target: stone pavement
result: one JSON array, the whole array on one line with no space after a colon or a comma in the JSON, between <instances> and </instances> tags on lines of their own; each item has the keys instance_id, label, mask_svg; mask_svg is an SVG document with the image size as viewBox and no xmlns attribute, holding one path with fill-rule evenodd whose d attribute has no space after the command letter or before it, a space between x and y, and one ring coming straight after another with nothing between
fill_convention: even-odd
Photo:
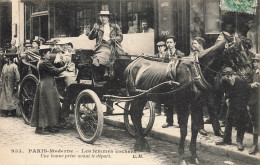
<instances>
[{"instance_id":1,"label":"stone pavement","mask_svg":"<svg viewBox=\"0 0 260 165\"><path fill-rule=\"evenodd\" d=\"M221 155L234 158L235 159L255 164L260 164L260 155L259 151L256 155L248 155L249 148L253 145L252 144L253 135L249 133L245 133L244 139L243 143L245 148L244 151L238 151L236 144L236 131L233 127L232 134L232 145L216 146L215 142L222 140L222 138L215 136L211 124L205 124L204 127L208 134L209 135L205 136L198 134L197 143L197 149L204 150ZM174 114L174 126L166 128L161 127L166 121L166 116L163 115L155 117L155 121L153 127L149 136L155 137L164 140L175 143L179 144L180 134L180 130L177 126L177 116L178 115ZM109 124L123 128L125 127L124 124L123 116L105 116L105 122ZM188 133L186 139L186 148L188 148L191 137L191 120L189 117L188 128ZM114 113L122 113L122 110L115 108ZM224 127L222 127L222 131L224 132Z\"/></svg>"}]
</instances>

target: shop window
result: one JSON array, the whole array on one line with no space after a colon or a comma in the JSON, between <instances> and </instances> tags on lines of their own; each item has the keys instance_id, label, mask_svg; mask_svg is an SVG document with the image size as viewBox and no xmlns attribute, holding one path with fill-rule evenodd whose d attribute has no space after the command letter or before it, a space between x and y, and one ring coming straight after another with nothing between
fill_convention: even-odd
<instances>
[{"instance_id":1,"label":"shop window","mask_svg":"<svg viewBox=\"0 0 260 165\"><path fill-rule=\"evenodd\" d=\"M151 1L142 1L138 0L140 1L131 1L126 3L127 9L126 18L127 25L125 28L127 29L127 33L138 33L142 32L142 21L146 20L149 28L153 28L153 6L153 2Z\"/></svg>"},{"instance_id":2,"label":"shop window","mask_svg":"<svg viewBox=\"0 0 260 165\"><path fill-rule=\"evenodd\" d=\"M217 0L208 0L206 1L205 2L205 33L208 34L217 34L219 33L221 29L220 12L219 5L219 1Z\"/></svg>"},{"instance_id":3,"label":"shop window","mask_svg":"<svg viewBox=\"0 0 260 165\"><path fill-rule=\"evenodd\" d=\"M31 39L30 35L31 25L31 20L32 6L28 5L25 5L25 40L29 40Z\"/></svg>"},{"instance_id":4,"label":"shop window","mask_svg":"<svg viewBox=\"0 0 260 165\"><path fill-rule=\"evenodd\" d=\"M46 2L36 2L38 3L34 3L33 6L33 13L37 12L48 11L48 3Z\"/></svg>"},{"instance_id":5,"label":"shop window","mask_svg":"<svg viewBox=\"0 0 260 165\"><path fill-rule=\"evenodd\" d=\"M90 10L92 9L87 8L83 8L79 10L78 10L76 15L76 19L77 25L76 23L77 29L80 32L82 32L85 26L89 28L90 28L91 23L91 19L90 19L92 11Z\"/></svg>"},{"instance_id":6,"label":"shop window","mask_svg":"<svg viewBox=\"0 0 260 165\"><path fill-rule=\"evenodd\" d=\"M56 17L55 18L55 33L56 37L67 37L71 36L70 33L71 33L70 30L70 11L68 7L69 6L62 5L60 5L56 7L55 12Z\"/></svg>"}]
</instances>

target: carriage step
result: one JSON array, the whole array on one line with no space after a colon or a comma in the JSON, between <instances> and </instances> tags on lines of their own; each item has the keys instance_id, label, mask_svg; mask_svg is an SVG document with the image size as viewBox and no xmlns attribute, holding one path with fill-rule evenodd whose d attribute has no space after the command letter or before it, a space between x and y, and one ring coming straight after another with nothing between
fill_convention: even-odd
<instances>
[{"instance_id":1,"label":"carriage step","mask_svg":"<svg viewBox=\"0 0 260 165\"><path fill-rule=\"evenodd\" d=\"M104 86L104 84L108 81L97 81L99 82L94 82L94 86L96 87L100 87Z\"/></svg>"},{"instance_id":2,"label":"carriage step","mask_svg":"<svg viewBox=\"0 0 260 165\"><path fill-rule=\"evenodd\" d=\"M116 113L108 114L105 112L104 111L103 116L113 116L124 115L128 115L128 113Z\"/></svg>"}]
</instances>

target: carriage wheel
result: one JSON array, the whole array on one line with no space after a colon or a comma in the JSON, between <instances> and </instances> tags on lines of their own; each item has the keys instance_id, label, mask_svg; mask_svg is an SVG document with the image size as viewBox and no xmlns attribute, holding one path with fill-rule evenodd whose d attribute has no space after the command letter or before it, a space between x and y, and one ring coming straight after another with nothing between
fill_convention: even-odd
<instances>
[{"instance_id":1,"label":"carriage wheel","mask_svg":"<svg viewBox=\"0 0 260 165\"><path fill-rule=\"evenodd\" d=\"M149 108L144 107L143 112L142 120L143 134L146 135L150 132L153 126L155 118L155 113L154 108L151 101L148 101ZM126 114L125 116L124 114L124 122L126 129L130 134L130 135L135 136L135 131L132 122L130 114ZM126 110L130 111L131 102L126 102L125 107Z\"/></svg>"},{"instance_id":2,"label":"carriage wheel","mask_svg":"<svg viewBox=\"0 0 260 165\"><path fill-rule=\"evenodd\" d=\"M21 110L22 116L26 124L30 124L30 120L32 111L34 98L38 82L38 78L35 76L31 74L25 76L22 81L20 85L19 96L19 97L21 104Z\"/></svg>"},{"instance_id":3,"label":"carriage wheel","mask_svg":"<svg viewBox=\"0 0 260 165\"><path fill-rule=\"evenodd\" d=\"M103 114L102 105L99 98L95 92L91 90L87 89L87 90L82 91L78 96L76 100L74 113L75 115L75 123L77 131L81 139L85 142L90 143L94 143L100 136L102 132L103 126Z\"/></svg>"}]
</instances>

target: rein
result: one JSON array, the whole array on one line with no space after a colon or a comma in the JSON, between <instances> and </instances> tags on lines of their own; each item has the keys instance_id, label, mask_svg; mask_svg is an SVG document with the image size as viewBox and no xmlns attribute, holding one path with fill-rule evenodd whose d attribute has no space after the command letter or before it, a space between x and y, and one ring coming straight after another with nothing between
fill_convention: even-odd
<instances>
[{"instance_id":1,"label":"rein","mask_svg":"<svg viewBox=\"0 0 260 165\"><path fill-rule=\"evenodd\" d=\"M196 63L203 66L212 72L217 74L218 75L237 75L244 79L245 80L247 80L245 75L242 73L241 72L239 73L233 74L235 73L230 73L218 72L209 68L209 67L197 61L194 63ZM246 65L245 63L243 66Z\"/></svg>"}]
</instances>

